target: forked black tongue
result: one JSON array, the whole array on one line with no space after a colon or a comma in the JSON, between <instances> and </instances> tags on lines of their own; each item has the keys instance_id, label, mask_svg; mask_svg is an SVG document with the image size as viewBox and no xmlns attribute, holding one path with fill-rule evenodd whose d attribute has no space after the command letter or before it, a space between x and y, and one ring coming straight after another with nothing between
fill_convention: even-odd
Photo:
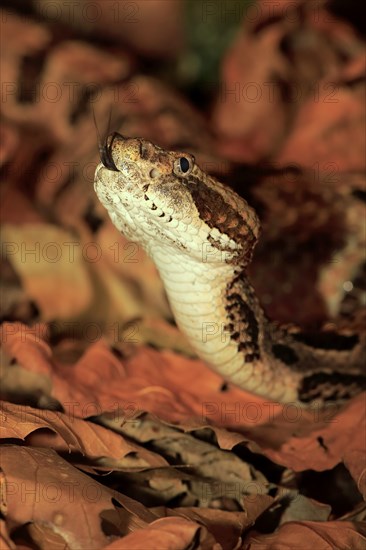
<instances>
[{"instance_id":1,"label":"forked black tongue","mask_svg":"<svg viewBox=\"0 0 366 550\"><path fill-rule=\"evenodd\" d=\"M104 144L99 144L99 148L101 160L102 164L108 169L114 171L119 171L114 162L111 151L112 151L112 147L113 143L116 138L125 139L122 135L117 132L114 132L105 138Z\"/></svg>"}]
</instances>

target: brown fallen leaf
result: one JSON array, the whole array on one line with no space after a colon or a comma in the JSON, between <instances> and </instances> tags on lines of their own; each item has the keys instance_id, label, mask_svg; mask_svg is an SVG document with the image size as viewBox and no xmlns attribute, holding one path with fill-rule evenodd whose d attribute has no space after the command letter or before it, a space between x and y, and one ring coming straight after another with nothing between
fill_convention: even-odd
<instances>
[{"instance_id":1,"label":"brown fallen leaf","mask_svg":"<svg viewBox=\"0 0 366 550\"><path fill-rule=\"evenodd\" d=\"M12 185L2 185L0 188L0 219L2 224L16 225L25 224L40 224L44 221L30 200L19 190ZM3 235L2 239L3 255L12 254L17 250L16 243L7 241Z\"/></svg>"},{"instance_id":2,"label":"brown fallen leaf","mask_svg":"<svg viewBox=\"0 0 366 550\"><path fill-rule=\"evenodd\" d=\"M362 84L353 88L333 82L321 83L319 85L319 97L310 99L302 105L297 114L292 131L285 141L281 150L275 158L275 162L281 165L292 163L327 172L358 171L364 172L365 168L365 160L364 151L366 146L364 131L366 112L364 102L365 90Z\"/></svg>"},{"instance_id":3,"label":"brown fallen leaf","mask_svg":"<svg viewBox=\"0 0 366 550\"><path fill-rule=\"evenodd\" d=\"M201 550L221 550L222 548L204 528L196 523L179 517L160 518L149 525L146 528L131 534L104 547L103 550L185 550L193 545Z\"/></svg>"},{"instance_id":4,"label":"brown fallen leaf","mask_svg":"<svg viewBox=\"0 0 366 550\"><path fill-rule=\"evenodd\" d=\"M0 546L1 550L15 550L18 548L12 541L8 532L5 521L2 517L0 520Z\"/></svg>"},{"instance_id":5,"label":"brown fallen leaf","mask_svg":"<svg viewBox=\"0 0 366 550\"><path fill-rule=\"evenodd\" d=\"M231 550L239 547L242 540L243 534L264 510L271 504L272 500L269 496L262 495L263 499L258 498L254 499L248 498L245 502L245 512L239 512L219 510L211 508L195 508L191 507L170 509L158 508L154 508L154 512L160 515L164 513L168 516L180 516L194 521L205 526L205 527L215 538L221 546L223 550Z\"/></svg>"},{"instance_id":6,"label":"brown fallen leaf","mask_svg":"<svg viewBox=\"0 0 366 550\"><path fill-rule=\"evenodd\" d=\"M246 537L242 550L294 550L307 550L310 548L325 550L345 550L349 549L360 550L366 546L366 529L364 524L338 521L331 522L295 522L287 523L280 527L275 533L266 535L250 534Z\"/></svg>"},{"instance_id":7,"label":"brown fallen leaf","mask_svg":"<svg viewBox=\"0 0 366 550\"><path fill-rule=\"evenodd\" d=\"M7 360L4 364L4 375L6 375L6 370L10 365L11 359L16 359L19 365L32 364L31 372L41 375L48 375L52 369L52 353L51 349L44 338L47 333L47 327L43 324L38 324L33 327L29 327L21 323L8 323L6 322L0 325L0 340L2 353L6 356ZM28 344L24 347L25 342Z\"/></svg>"},{"instance_id":8,"label":"brown fallen leaf","mask_svg":"<svg viewBox=\"0 0 366 550\"><path fill-rule=\"evenodd\" d=\"M73 234L58 227L44 224L30 225L26 224L21 226L8 225L2 226L2 238L14 247L8 254L8 259L19 276L28 294L38 306L41 311L43 320L66 319L78 315L86 309L92 298L92 289L89 275L86 268L79 243Z\"/></svg>"},{"instance_id":9,"label":"brown fallen leaf","mask_svg":"<svg viewBox=\"0 0 366 550\"><path fill-rule=\"evenodd\" d=\"M242 31L238 35L234 43L225 55L222 71L222 81L219 87L218 97L213 115L213 124L219 135L219 151L223 156L239 162L255 162L268 152L283 139L286 130L288 115L286 106L278 90L278 82L288 79L288 64L278 46L284 35L284 29L278 24L261 33L254 34ZM258 58L263 62L258 64Z\"/></svg>"},{"instance_id":10,"label":"brown fallen leaf","mask_svg":"<svg viewBox=\"0 0 366 550\"><path fill-rule=\"evenodd\" d=\"M82 34L86 33L97 38L105 38L106 34L115 41L129 46L144 56L162 58L170 58L176 56L182 48L184 39L182 22L183 18L181 0L171 0L168 4L163 0L156 0L149 2L138 0L131 4L128 0L119 0L117 4L112 0L95 0L92 11L87 0L78 0L72 10L60 0L53 0L59 20L66 26L74 28ZM44 7L42 0L35 0L35 9L44 17L49 18L52 23L55 18ZM93 16L88 14L93 12Z\"/></svg>"},{"instance_id":11,"label":"brown fallen leaf","mask_svg":"<svg viewBox=\"0 0 366 550\"><path fill-rule=\"evenodd\" d=\"M64 460L53 450L3 445L1 455L1 467L6 479L6 495L8 508L6 523L12 526L22 526L29 522L47 524L52 530L63 538L66 544L73 548L77 547L93 549L101 548L110 542L110 536L103 529L103 519L113 526L114 532L123 535L134 529L142 527L157 518L141 504L115 491L110 490L78 470Z\"/></svg>"},{"instance_id":12,"label":"brown fallen leaf","mask_svg":"<svg viewBox=\"0 0 366 550\"><path fill-rule=\"evenodd\" d=\"M18 439L25 440L28 445L33 446L51 447L59 452L79 452L85 457L98 462L105 467L114 468L134 466L135 467L160 467L169 464L161 456L149 451L118 434L93 423L63 413L47 410L42 410L0 401L0 410L2 421L0 432L0 439Z\"/></svg>"},{"instance_id":13,"label":"brown fallen leaf","mask_svg":"<svg viewBox=\"0 0 366 550\"><path fill-rule=\"evenodd\" d=\"M95 241L103 252L100 261L94 264L93 266L108 294L113 308L114 322L116 318L127 320L144 316L160 315L166 318L171 315L161 280L152 261L137 243L130 242L119 233L111 222L107 221L99 230ZM113 322L111 317L111 326Z\"/></svg>"}]
</instances>

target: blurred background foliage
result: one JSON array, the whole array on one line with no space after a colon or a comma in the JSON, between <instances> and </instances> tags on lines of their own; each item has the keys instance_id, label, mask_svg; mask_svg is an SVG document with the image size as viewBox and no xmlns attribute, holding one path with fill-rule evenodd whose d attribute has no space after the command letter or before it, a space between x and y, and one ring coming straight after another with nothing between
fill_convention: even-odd
<instances>
[{"instance_id":1,"label":"blurred background foliage","mask_svg":"<svg viewBox=\"0 0 366 550\"><path fill-rule=\"evenodd\" d=\"M240 27L249 7L254 4L254 0L186 0L185 5L187 50L180 58L177 63L177 71L178 79L183 86L188 87L194 86L208 93L214 85L218 86L220 62L225 52L231 43L236 33Z\"/></svg>"},{"instance_id":2,"label":"blurred background foliage","mask_svg":"<svg viewBox=\"0 0 366 550\"><path fill-rule=\"evenodd\" d=\"M219 70L221 59L241 25L249 7L254 4L255 0L183 0L183 21L181 25L183 29L184 45L178 56L173 50L171 59L163 59L146 58L146 64L141 58L143 72L153 74L167 80L187 93L195 103L201 104L212 95L219 82ZM39 18L40 8L37 14L37 0L0 0L0 6L32 17ZM98 36L92 33L86 38L93 42L103 40L107 42L113 42L108 35ZM83 4L83 0L74 0L75 9ZM68 2L65 2L64 10L69 9ZM112 2L113 10L117 2ZM121 43L123 43L123 33L121 33ZM51 9L46 12L51 14ZM45 3L49 0L41 0Z\"/></svg>"}]
</instances>

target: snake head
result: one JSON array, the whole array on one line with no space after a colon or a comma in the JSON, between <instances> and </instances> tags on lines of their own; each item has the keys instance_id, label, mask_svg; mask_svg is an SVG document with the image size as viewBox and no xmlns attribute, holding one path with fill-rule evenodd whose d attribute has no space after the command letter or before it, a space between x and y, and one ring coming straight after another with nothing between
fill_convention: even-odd
<instances>
[{"instance_id":1,"label":"snake head","mask_svg":"<svg viewBox=\"0 0 366 550\"><path fill-rule=\"evenodd\" d=\"M101 161L96 170L95 179L95 190L100 200L107 209L114 224L126 237L139 242L149 251L155 246L163 246L180 251L199 261L220 261L245 264L249 262L259 233L259 221L253 209L233 191L202 171L191 154L168 151L142 138L126 138L117 133L109 135L104 145Z\"/></svg>"}]
</instances>

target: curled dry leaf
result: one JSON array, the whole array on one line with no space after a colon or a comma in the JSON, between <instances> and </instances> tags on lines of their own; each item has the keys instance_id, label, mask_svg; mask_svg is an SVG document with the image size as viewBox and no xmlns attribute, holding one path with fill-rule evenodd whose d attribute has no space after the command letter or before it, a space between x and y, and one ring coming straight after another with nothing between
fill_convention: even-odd
<instances>
[{"instance_id":1,"label":"curled dry leaf","mask_svg":"<svg viewBox=\"0 0 366 550\"><path fill-rule=\"evenodd\" d=\"M52 362L52 353L51 349L42 336L47 335L47 328L44 324L39 324L32 328L20 323L5 323L0 326L0 332L1 352L8 357L8 364L11 360L15 360L20 365L32 365L31 371L41 375L49 375L50 371L53 367ZM5 363L4 369L10 366ZM28 344L24 347L25 340Z\"/></svg>"},{"instance_id":2,"label":"curled dry leaf","mask_svg":"<svg viewBox=\"0 0 366 550\"><path fill-rule=\"evenodd\" d=\"M346 170L363 172L365 168L365 159L364 152L366 147L364 130L366 113L364 101L365 89L362 84L353 87L341 85L337 83L327 83L321 82L319 86L320 92L317 98L312 97L302 105L297 114L292 130L275 159L281 165L294 163L303 166L318 168L324 172L338 173ZM326 103L328 108L323 108Z\"/></svg>"},{"instance_id":3,"label":"curled dry leaf","mask_svg":"<svg viewBox=\"0 0 366 550\"><path fill-rule=\"evenodd\" d=\"M6 495L8 508L7 521L14 526L21 526L31 522L41 525L45 523L56 533L62 537L67 545L72 548L87 548L91 550L101 548L111 541L110 533L114 532L122 536L135 529L139 529L155 519L155 515L150 512L141 504L115 491L110 490L73 467L50 449L42 449L3 445L1 456L1 465L6 481ZM110 526L108 531L106 524Z\"/></svg>"},{"instance_id":4,"label":"curled dry leaf","mask_svg":"<svg viewBox=\"0 0 366 550\"><path fill-rule=\"evenodd\" d=\"M295 522L287 523L280 527L278 531L272 534L264 535L250 535L245 539L243 550L280 550L307 549L311 548L325 550L339 550L354 549L360 550L366 546L366 531L365 526L360 523L356 523L337 521L331 522Z\"/></svg>"},{"instance_id":5,"label":"curled dry leaf","mask_svg":"<svg viewBox=\"0 0 366 550\"><path fill-rule=\"evenodd\" d=\"M239 548L245 531L270 504L272 500L270 496L260 495L264 498L258 498L254 499L249 497L245 500L245 512L230 512L222 510L216 510L212 508L194 508L190 507L169 509L155 508L154 511L160 515L164 513L168 516L174 516L178 515L196 522L205 526L208 531L214 536L216 540L221 546L223 550L230 550Z\"/></svg>"},{"instance_id":6,"label":"curled dry leaf","mask_svg":"<svg viewBox=\"0 0 366 550\"><path fill-rule=\"evenodd\" d=\"M184 550L198 544L198 548L205 550L222 550L221 544L216 543L214 539L203 527L196 523L179 517L171 517L158 519L140 531L131 534L103 548L103 550L140 550L143 548L145 550Z\"/></svg>"},{"instance_id":7,"label":"curled dry leaf","mask_svg":"<svg viewBox=\"0 0 366 550\"><path fill-rule=\"evenodd\" d=\"M79 452L85 457L97 463L98 459L104 467L117 469L124 466L145 467L149 466L156 467L166 466L167 462L160 456L143 448L120 435L93 423L78 418L74 416L54 411L37 409L5 402L0 402L0 409L2 420L0 439L17 439L26 440L27 444L33 446L51 447L59 452Z\"/></svg>"},{"instance_id":8,"label":"curled dry leaf","mask_svg":"<svg viewBox=\"0 0 366 550\"><path fill-rule=\"evenodd\" d=\"M185 492L192 494L196 500L192 500L196 506L217 507L221 501L223 509L253 511L253 516L258 506L267 507L272 500L268 495L270 488L270 484L262 473L252 465L241 459L237 455L218 448L215 444L202 440L197 433L184 433L176 426L168 426L152 416L145 414L133 419L122 421L117 419L114 414L105 414L98 418L101 423L129 437L142 445L146 444L165 457L173 464L179 464L187 469L187 474L178 476L187 486ZM152 481L156 482L158 477L154 475ZM185 499L184 504L190 503L189 499Z\"/></svg>"}]
</instances>

